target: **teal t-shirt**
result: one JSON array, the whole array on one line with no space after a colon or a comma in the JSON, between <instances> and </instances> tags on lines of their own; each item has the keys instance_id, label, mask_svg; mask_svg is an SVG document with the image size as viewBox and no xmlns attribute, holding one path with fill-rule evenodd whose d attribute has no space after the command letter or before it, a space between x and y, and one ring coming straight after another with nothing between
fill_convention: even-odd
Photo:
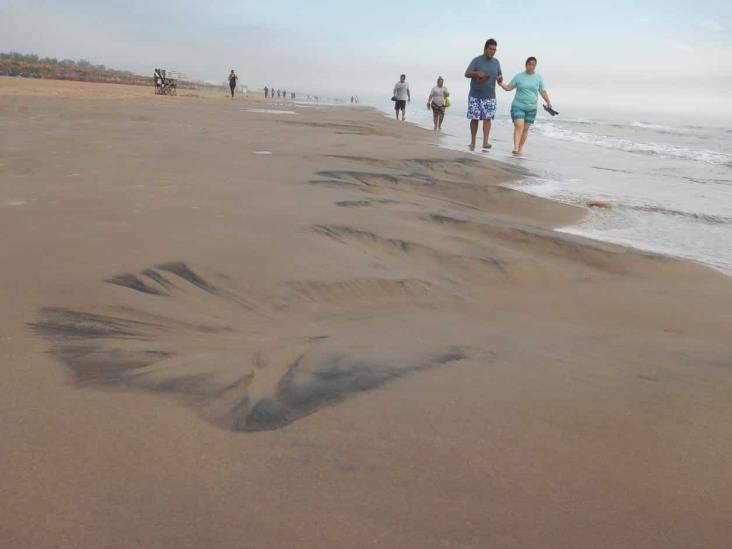
<instances>
[{"instance_id":1,"label":"teal t-shirt","mask_svg":"<svg viewBox=\"0 0 732 549\"><path fill-rule=\"evenodd\" d=\"M510 83L510 85L516 88L516 93L511 107L517 107L523 110L537 110L538 94L545 90L542 77L536 73L530 74L525 71L514 76Z\"/></svg>"}]
</instances>

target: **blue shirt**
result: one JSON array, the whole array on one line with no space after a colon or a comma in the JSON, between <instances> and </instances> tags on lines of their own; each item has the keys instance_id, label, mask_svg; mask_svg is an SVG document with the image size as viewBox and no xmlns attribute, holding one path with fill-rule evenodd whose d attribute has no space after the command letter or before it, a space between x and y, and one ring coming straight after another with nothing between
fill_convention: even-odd
<instances>
[{"instance_id":1,"label":"blue shirt","mask_svg":"<svg viewBox=\"0 0 732 549\"><path fill-rule=\"evenodd\" d=\"M497 77L502 76L501 66L499 62L495 57L488 59L484 55L480 55L472 60L466 71L474 71L486 73L488 77L485 81L480 81L476 78L471 78L470 96L483 99L496 99L496 94L495 90Z\"/></svg>"},{"instance_id":2,"label":"blue shirt","mask_svg":"<svg viewBox=\"0 0 732 549\"><path fill-rule=\"evenodd\" d=\"M511 107L516 107L520 109L529 111L537 109L538 94L545 90L542 77L536 73L530 74L525 71L514 76L509 85L516 89L516 93Z\"/></svg>"}]
</instances>

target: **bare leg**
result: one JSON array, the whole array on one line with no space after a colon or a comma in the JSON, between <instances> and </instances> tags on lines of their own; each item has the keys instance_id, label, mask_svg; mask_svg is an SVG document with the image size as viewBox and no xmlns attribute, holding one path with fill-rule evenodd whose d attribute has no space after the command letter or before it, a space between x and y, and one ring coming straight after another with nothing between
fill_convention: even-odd
<instances>
[{"instance_id":1,"label":"bare leg","mask_svg":"<svg viewBox=\"0 0 732 549\"><path fill-rule=\"evenodd\" d=\"M433 117L434 127L434 131L437 131L439 127L439 112L437 111L433 108Z\"/></svg>"},{"instance_id":2,"label":"bare leg","mask_svg":"<svg viewBox=\"0 0 732 549\"><path fill-rule=\"evenodd\" d=\"M438 123L438 131L441 130L441 127L444 119L445 113L446 112L442 111L439 116Z\"/></svg>"},{"instance_id":3,"label":"bare leg","mask_svg":"<svg viewBox=\"0 0 732 549\"><path fill-rule=\"evenodd\" d=\"M399 109L396 109L395 111L396 117L397 122L399 119Z\"/></svg>"},{"instance_id":4,"label":"bare leg","mask_svg":"<svg viewBox=\"0 0 732 549\"><path fill-rule=\"evenodd\" d=\"M483 149L488 149L493 146L489 143L489 137L491 129L491 120L483 120Z\"/></svg>"},{"instance_id":5,"label":"bare leg","mask_svg":"<svg viewBox=\"0 0 732 549\"><path fill-rule=\"evenodd\" d=\"M518 150L519 154L523 154L524 145L525 145L531 124L525 124L520 138L519 146Z\"/></svg>"},{"instance_id":6,"label":"bare leg","mask_svg":"<svg viewBox=\"0 0 732 549\"><path fill-rule=\"evenodd\" d=\"M479 120L470 120L471 141L469 147L470 151L475 150L477 133L479 124Z\"/></svg>"},{"instance_id":7,"label":"bare leg","mask_svg":"<svg viewBox=\"0 0 732 549\"><path fill-rule=\"evenodd\" d=\"M403 108L402 111L402 121L405 121L405 118L406 108Z\"/></svg>"},{"instance_id":8,"label":"bare leg","mask_svg":"<svg viewBox=\"0 0 732 549\"><path fill-rule=\"evenodd\" d=\"M524 131L525 124L523 119L516 119L513 121L514 125L514 134L513 138L514 142L514 148L511 154L517 155L521 154L521 137Z\"/></svg>"}]
</instances>

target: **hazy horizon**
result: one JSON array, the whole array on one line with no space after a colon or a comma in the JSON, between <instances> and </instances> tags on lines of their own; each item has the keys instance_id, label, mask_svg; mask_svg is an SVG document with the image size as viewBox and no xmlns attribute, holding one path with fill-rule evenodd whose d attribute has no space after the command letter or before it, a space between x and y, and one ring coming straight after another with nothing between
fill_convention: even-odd
<instances>
[{"instance_id":1,"label":"hazy horizon","mask_svg":"<svg viewBox=\"0 0 732 549\"><path fill-rule=\"evenodd\" d=\"M535 55L555 104L583 112L608 110L725 119L732 118L727 98L732 81L732 69L726 61L732 57L732 5L718 1L698 1L691 10L680 2L616 2L611 5L589 5L573 1L559 6L549 2L484 0L463 9L444 10L442 2L402 1L396 11L394 5L380 0L363 7L328 0L311 6L287 0L277 4L212 0L205 3L186 0L177 3L175 9L154 0L113 1L104 5L88 0L6 0L0 8L0 51L16 51L60 58L85 59L119 69L148 75L156 65L177 70L194 79L222 82L232 67L240 74L240 82L254 89L269 86L344 98L354 94L371 103L387 97L400 73L406 72L418 104L422 102L438 73L444 76L455 97L467 94L468 82L462 75L471 58L481 53L484 41L491 36L499 41L498 54L506 77L522 70L525 57Z\"/></svg>"}]
</instances>

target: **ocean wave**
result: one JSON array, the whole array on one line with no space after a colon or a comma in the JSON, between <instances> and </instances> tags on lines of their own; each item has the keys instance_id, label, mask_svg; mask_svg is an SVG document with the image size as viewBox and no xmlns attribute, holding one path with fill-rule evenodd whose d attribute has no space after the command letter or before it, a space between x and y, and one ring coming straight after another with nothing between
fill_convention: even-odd
<instances>
[{"instance_id":1,"label":"ocean wave","mask_svg":"<svg viewBox=\"0 0 732 549\"><path fill-rule=\"evenodd\" d=\"M601 120L585 118L564 118L561 123L568 124L573 124L586 126L620 128L634 128L659 131L663 133L668 132L679 133L683 133L683 129L670 126L639 121L623 122L613 122L605 120Z\"/></svg>"},{"instance_id":2,"label":"ocean wave","mask_svg":"<svg viewBox=\"0 0 732 549\"><path fill-rule=\"evenodd\" d=\"M719 126L715 126L711 127L691 124L680 126L680 129L689 130L700 132L717 132L725 134L729 134L732 133L732 129L724 127Z\"/></svg>"},{"instance_id":3,"label":"ocean wave","mask_svg":"<svg viewBox=\"0 0 732 549\"><path fill-rule=\"evenodd\" d=\"M629 170L614 168L598 166L592 166L593 169L618 173L625 173L629 174L636 173L631 170Z\"/></svg>"},{"instance_id":4,"label":"ocean wave","mask_svg":"<svg viewBox=\"0 0 732 549\"><path fill-rule=\"evenodd\" d=\"M656 134L674 136L685 136L697 139L705 139L709 137L707 133L710 129L700 128L688 128L674 127L666 125L650 123L638 121L634 121L626 125L626 127L646 132L652 132Z\"/></svg>"},{"instance_id":5,"label":"ocean wave","mask_svg":"<svg viewBox=\"0 0 732 549\"><path fill-rule=\"evenodd\" d=\"M648 123L644 122L634 121L629 124L629 126L637 128L654 130L658 130L664 132L680 132L680 129L665 125Z\"/></svg>"},{"instance_id":6,"label":"ocean wave","mask_svg":"<svg viewBox=\"0 0 732 549\"><path fill-rule=\"evenodd\" d=\"M626 198L611 195L589 194L582 192L581 188L572 189L567 183L574 183L580 180L539 178L531 177L532 178L518 180L511 184L504 186L541 197L554 199L571 205L592 207L596 204L604 205L616 212L623 211L657 214L682 218L699 222L716 225L732 225L732 216L696 212L650 204L636 203L628 203Z\"/></svg>"},{"instance_id":7,"label":"ocean wave","mask_svg":"<svg viewBox=\"0 0 732 549\"><path fill-rule=\"evenodd\" d=\"M732 224L732 217L684 211L658 206L625 206L625 208L630 210L651 213L658 213L660 214L681 217L710 224L721 225Z\"/></svg>"},{"instance_id":8,"label":"ocean wave","mask_svg":"<svg viewBox=\"0 0 732 549\"><path fill-rule=\"evenodd\" d=\"M732 185L732 179L714 178L703 178L686 176L682 178L689 181L694 183L706 185L723 185L727 186Z\"/></svg>"},{"instance_id":9,"label":"ocean wave","mask_svg":"<svg viewBox=\"0 0 732 549\"><path fill-rule=\"evenodd\" d=\"M727 134L732 133L731 129L720 127L713 127L687 124L676 126L643 121L615 122L585 118L562 118L561 124L576 125L587 127L590 126L594 128L612 128L616 130L628 130L642 132L649 132L663 135L680 136L684 136L696 139L705 140L709 139L713 140L717 138L719 134Z\"/></svg>"},{"instance_id":10,"label":"ocean wave","mask_svg":"<svg viewBox=\"0 0 732 549\"><path fill-rule=\"evenodd\" d=\"M569 118L562 120L566 123L570 123L584 125L602 125L603 123L595 120L584 118Z\"/></svg>"},{"instance_id":11,"label":"ocean wave","mask_svg":"<svg viewBox=\"0 0 732 549\"><path fill-rule=\"evenodd\" d=\"M669 158L704 162L710 164L732 167L732 155L713 151L692 149L668 144L636 142L625 138L603 135L567 129L552 123L545 123L536 125L536 129L549 138L588 144L605 148L620 150L626 152L651 155Z\"/></svg>"}]
</instances>

